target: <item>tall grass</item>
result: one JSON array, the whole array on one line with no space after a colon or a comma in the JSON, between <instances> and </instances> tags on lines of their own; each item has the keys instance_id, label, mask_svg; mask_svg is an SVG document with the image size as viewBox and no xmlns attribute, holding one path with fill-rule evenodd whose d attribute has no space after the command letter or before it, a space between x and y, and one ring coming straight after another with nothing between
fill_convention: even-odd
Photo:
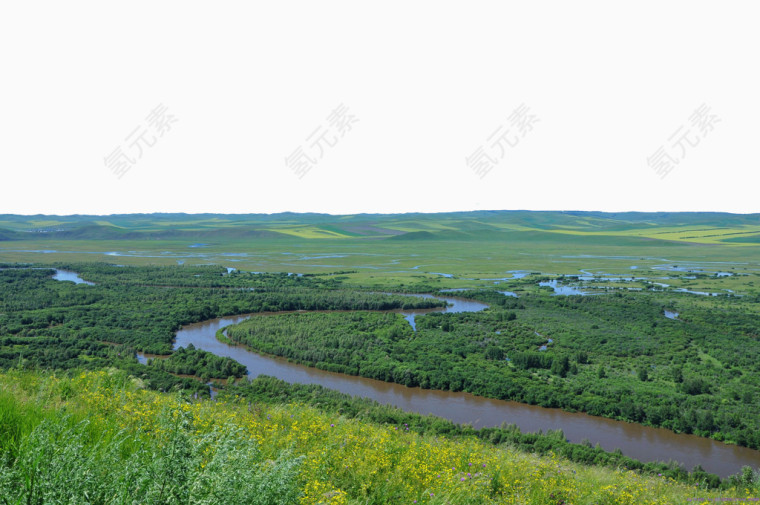
<instances>
[{"instance_id":1,"label":"tall grass","mask_svg":"<svg viewBox=\"0 0 760 505\"><path fill-rule=\"evenodd\" d=\"M204 504L289 504L295 502L300 492L298 469L302 458L292 456L285 452L275 461L263 459L261 453L238 428L219 426L206 433L192 433L186 416L177 415L177 410L165 410L156 421L157 432L152 437L138 431L124 430L102 438L89 420L76 422L69 416L44 419L22 439L15 460L7 455L0 471L0 501L5 504Z\"/></svg>"}]
</instances>

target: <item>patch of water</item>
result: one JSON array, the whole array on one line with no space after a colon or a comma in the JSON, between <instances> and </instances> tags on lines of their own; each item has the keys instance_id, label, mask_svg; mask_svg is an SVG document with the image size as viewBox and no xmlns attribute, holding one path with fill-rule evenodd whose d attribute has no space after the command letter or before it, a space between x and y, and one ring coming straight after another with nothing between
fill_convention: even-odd
<instances>
[{"instance_id":1,"label":"patch of water","mask_svg":"<svg viewBox=\"0 0 760 505\"><path fill-rule=\"evenodd\" d=\"M333 259L331 258L344 258L348 256L346 255L334 254L332 255L325 255L303 256L297 259L300 261L307 260Z\"/></svg>"},{"instance_id":2,"label":"patch of water","mask_svg":"<svg viewBox=\"0 0 760 505\"><path fill-rule=\"evenodd\" d=\"M68 281L73 282L76 284L95 285L94 283L87 281L83 280L77 273L69 271L56 269L53 279L60 281Z\"/></svg>"},{"instance_id":3,"label":"patch of water","mask_svg":"<svg viewBox=\"0 0 760 505\"><path fill-rule=\"evenodd\" d=\"M393 294L405 296L410 296L428 299L438 299L449 304L442 309L437 308L412 310L412 311L399 310L393 311L403 314L405 318L415 332L416 330L415 316L422 315L433 312L455 313L464 312L477 312L485 309L489 306L482 302L462 298L442 297L435 296L428 294L410 294L388 293L383 294Z\"/></svg>"},{"instance_id":4,"label":"patch of water","mask_svg":"<svg viewBox=\"0 0 760 505\"><path fill-rule=\"evenodd\" d=\"M487 281L493 281L494 284L499 284L500 282L504 282L513 280L517 280L525 277L530 274L530 272L519 270L515 270L511 271L506 271L512 275L510 277L496 278L482 278L476 280Z\"/></svg>"},{"instance_id":5,"label":"patch of water","mask_svg":"<svg viewBox=\"0 0 760 505\"><path fill-rule=\"evenodd\" d=\"M531 274L527 271L517 270L511 270L513 271L509 271L506 273L511 273L512 275L511 279L515 279L515 280L523 278Z\"/></svg>"},{"instance_id":6,"label":"patch of water","mask_svg":"<svg viewBox=\"0 0 760 505\"><path fill-rule=\"evenodd\" d=\"M587 296L591 294L581 290L575 287L569 286L565 286L559 285L557 280L544 281L539 282L539 286L546 287L551 287L554 291L554 295L560 295L564 296L573 295Z\"/></svg>"},{"instance_id":7,"label":"patch of water","mask_svg":"<svg viewBox=\"0 0 760 505\"><path fill-rule=\"evenodd\" d=\"M695 265L680 266L678 265L662 264L664 265L657 265L652 267L653 270L694 273L698 273L702 272L702 269Z\"/></svg>"},{"instance_id":8,"label":"patch of water","mask_svg":"<svg viewBox=\"0 0 760 505\"><path fill-rule=\"evenodd\" d=\"M685 288L677 288L679 289L675 289L672 291L679 292L688 293L697 295L706 296L717 296L721 294L721 293L706 292L696 291L689 290Z\"/></svg>"}]
</instances>

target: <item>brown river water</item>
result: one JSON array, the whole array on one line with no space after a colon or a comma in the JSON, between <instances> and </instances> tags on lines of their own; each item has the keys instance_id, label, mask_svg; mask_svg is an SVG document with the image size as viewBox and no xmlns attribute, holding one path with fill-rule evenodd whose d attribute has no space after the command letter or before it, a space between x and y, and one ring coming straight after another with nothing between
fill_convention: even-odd
<instances>
[{"instance_id":1,"label":"brown river water","mask_svg":"<svg viewBox=\"0 0 760 505\"><path fill-rule=\"evenodd\" d=\"M578 443L587 438L592 444L598 443L606 450L611 451L619 448L625 455L643 461L677 461L690 470L699 463L706 471L725 477L739 472L742 466L760 467L760 451L731 445L692 435L677 434L665 429L648 427L599 417L507 401L484 398L467 393L427 390L316 369L288 362L284 359L260 355L243 347L221 343L215 337L217 330L252 317L266 317L266 314L218 318L182 327L176 335L175 348L191 345L221 356L233 358L248 368L249 376L268 375L293 383L316 384L352 395L370 398L379 402L422 414L431 414L459 423L467 423L476 428L498 426L505 422L515 424L524 432L535 432L539 430L562 429L568 441ZM469 300L444 297L452 305L443 310L453 312L482 310L487 305ZM414 310L415 315L441 309ZM402 312L412 324L413 318L412 312Z\"/></svg>"}]
</instances>

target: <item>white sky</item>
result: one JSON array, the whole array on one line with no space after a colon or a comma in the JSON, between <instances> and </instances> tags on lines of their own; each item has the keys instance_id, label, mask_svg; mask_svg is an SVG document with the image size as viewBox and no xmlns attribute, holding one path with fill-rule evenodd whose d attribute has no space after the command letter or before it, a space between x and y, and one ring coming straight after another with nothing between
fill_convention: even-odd
<instances>
[{"instance_id":1,"label":"white sky","mask_svg":"<svg viewBox=\"0 0 760 505\"><path fill-rule=\"evenodd\" d=\"M758 3L754 1L594 1L487 2L411 1L237 2L157 1L101 2L3 2L0 10L0 213L42 213L219 212L228 213L306 211L337 213L472 210L478 209L685 210L760 212L758 139L760 110ZM317 163L299 179L284 162L300 145ZM646 161L660 147L680 163L662 180ZM326 117L341 103L358 119L342 137ZM523 103L538 121L520 137L509 121L510 114ZM161 103L176 120L161 137L145 117ZM480 147L496 162L484 177L477 176L464 160ZM119 148L135 162L121 178L114 175L103 159ZM702 128L689 120L703 102L711 109ZM503 153L490 137L500 126L514 147L504 144Z\"/></svg>"}]
</instances>

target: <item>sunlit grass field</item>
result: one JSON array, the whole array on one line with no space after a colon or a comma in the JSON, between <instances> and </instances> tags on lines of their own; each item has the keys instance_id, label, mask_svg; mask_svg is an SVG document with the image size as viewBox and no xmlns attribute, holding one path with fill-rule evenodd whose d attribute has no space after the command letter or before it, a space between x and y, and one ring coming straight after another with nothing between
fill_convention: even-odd
<instances>
[{"instance_id":1,"label":"sunlit grass field","mask_svg":"<svg viewBox=\"0 0 760 505\"><path fill-rule=\"evenodd\" d=\"M7 456L0 468L0 493L5 503L176 503L428 504L664 504L713 502L722 498L752 498L758 490L734 490L721 494L678 483L663 477L650 477L598 467L584 467L556 457L540 457L470 439L453 440L418 435L401 426L380 426L325 414L303 405L264 406L231 398L226 401L201 401L148 391L121 372L80 372L72 378L11 371L0 375L0 450Z\"/></svg>"}]
</instances>

